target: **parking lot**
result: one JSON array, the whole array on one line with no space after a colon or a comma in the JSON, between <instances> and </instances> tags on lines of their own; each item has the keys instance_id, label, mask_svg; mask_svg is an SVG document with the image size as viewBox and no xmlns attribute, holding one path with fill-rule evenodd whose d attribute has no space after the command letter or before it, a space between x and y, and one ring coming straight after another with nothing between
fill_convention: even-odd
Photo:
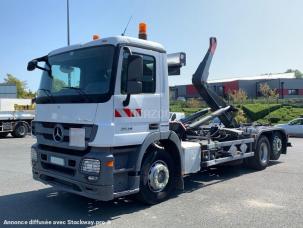
<instances>
[{"instance_id":1,"label":"parking lot","mask_svg":"<svg viewBox=\"0 0 303 228\"><path fill-rule=\"evenodd\" d=\"M282 155L279 161L270 163L269 167L264 171L256 172L244 168L240 165L216 168L187 177L185 183L185 191L177 194L169 200L158 205L150 206L143 205L129 197L107 202L100 202L64 192L59 192L55 189L32 180L30 161L30 145L34 143L34 138L29 137L22 139L9 138L0 140L0 226L11 221L28 221L33 220L58 222L65 222L65 224L79 224L84 227L98 223L102 226L125 227L243 227L302 227L303 219L303 172L302 168L303 156L303 139L291 139L292 146L286 156Z\"/></svg>"}]
</instances>

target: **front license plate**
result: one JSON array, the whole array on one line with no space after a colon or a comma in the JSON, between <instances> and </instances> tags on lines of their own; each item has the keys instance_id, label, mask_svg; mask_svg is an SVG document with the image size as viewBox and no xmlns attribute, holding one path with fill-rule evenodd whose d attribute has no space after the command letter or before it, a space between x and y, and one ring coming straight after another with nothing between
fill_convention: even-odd
<instances>
[{"instance_id":1,"label":"front license plate","mask_svg":"<svg viewBox=\"0 0 303 228\"><path fill-rule=\"evenodd\" d=\"M50 158L50 162L53 164L57 165L64 166L64 159L62 158L51 156Z\"/></svg>"}]
</instances>

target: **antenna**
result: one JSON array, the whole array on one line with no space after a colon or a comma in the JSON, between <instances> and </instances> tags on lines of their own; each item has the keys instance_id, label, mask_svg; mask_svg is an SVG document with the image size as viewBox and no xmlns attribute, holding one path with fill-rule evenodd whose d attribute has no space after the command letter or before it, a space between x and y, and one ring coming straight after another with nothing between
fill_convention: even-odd
<instances>
[{"instance_id":1,"label":"antenna","mask_svg":"<svg viewBox=\"0 0 303 228\"><path fill-rule=\"evenodd\" d=\"M125 34L129 24L132 18L132 17L131 15L126 26L122 34L120 35L122 36L126 35Z\"/></svg>"}]
</instances>

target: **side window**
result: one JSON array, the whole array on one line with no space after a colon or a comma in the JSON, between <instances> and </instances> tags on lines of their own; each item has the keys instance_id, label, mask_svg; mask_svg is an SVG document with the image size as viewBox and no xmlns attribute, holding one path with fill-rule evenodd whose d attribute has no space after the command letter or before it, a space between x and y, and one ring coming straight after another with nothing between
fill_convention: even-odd
<instances>
[{"instance_id":1,"label":"side window","mask_svg":"<svg viewBox=\"0 0 303 228\"><path fill-rule=\"evenodd\" d=\"M301 120L300 119L296 119L292 121L291 120L290 125L301 125Z\"/></svg>"},{"instance_id":2,"label":"side window","mask_svg":"<svg viewBox=\"0 0 303 228\"><path fill-rule=\"evenodd\" d=\"M155 59L153 56L140 54L143 58L143 70L142 89L142 93L155 93L156 85L156 64ZM124 52L123 57L122 67L121 78L121 92L122 94L126 94L126 90L127 70L127 59L129 54Z\"/></svg>"}]
</instances>

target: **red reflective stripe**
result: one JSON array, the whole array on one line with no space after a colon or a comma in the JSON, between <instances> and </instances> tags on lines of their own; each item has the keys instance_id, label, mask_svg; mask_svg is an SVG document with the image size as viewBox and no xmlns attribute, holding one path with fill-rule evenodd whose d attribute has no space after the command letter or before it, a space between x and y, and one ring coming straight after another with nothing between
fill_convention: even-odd
<instances>
[{"instance_id":1,"label":"red reflective stripe","mask_svg":"<svg viewBox=\"0 0 303 228\"><path fill-rule=\"evenodd\" d=\"M127 117L132 117L133 116L131 110L127 108L126 108L122 110L126 113Z\"/></svg>"},{"instance_id":2,"label":"red reflective stripe","mask_svg":"<svg viewBox=\"0 0 303 228\"><path fill-rule=\"evenodd\" d=\"M116 109L115 112L115 117L121 117L121 115Z\"/></svg>"},{"instance_id":3,"label":"red reflective stripe","mask_svg":"<svg viewBox=\"0 0 303 228\"><path fill-rule=\"evenodd\" d=\"M115 109L115 117L140 117L142 113L142 109L141 108L133 109L126 108L122 109Z\"/></svg>"}]
</instances>

